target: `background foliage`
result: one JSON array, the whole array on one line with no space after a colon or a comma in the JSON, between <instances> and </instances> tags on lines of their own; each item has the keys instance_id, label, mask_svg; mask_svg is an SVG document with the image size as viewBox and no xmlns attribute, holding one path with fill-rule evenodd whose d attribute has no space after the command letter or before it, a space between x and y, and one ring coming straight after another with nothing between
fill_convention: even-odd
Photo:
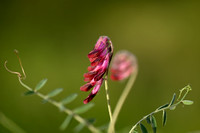
<instances>
[{"instance_id":1,"label":"background foliage","mask_svg":"<svg viewBox=\"0 0 200 133\"><path fill-rule=\"evenodd\" d=\"M200 106L199 102L200 84L199 79L200 69L200 37L200 18L200 3L195 1L150 1L132 2L126 1L122 2L118 1L73 1L59 0L27 1L23 0L15 1L11 1L1 0L0 5L0 80L1 85L0 90L0 110L7 116L14 121L29 133L44 132L54 133L59 132L59 126L65 118L65 114L59 112L56 108L49 104L41 105L41 99L35 96L26 97L21 95L26 91L18 82L17 78L6 71L3 67L4 60L8 60L8 67L12 70L20 70L17 58L13 53L13 49L18 49L27 75L26 83L33 87L43 78L48 78L48 82L40 92L46 93L55 88L64 87L63 93L55 99L61 99L72 93L80 94L73 104L69 104L69 108L74 108L83 104L82 101L88 94L79 91L80 86L84 84L83 79L83 75L89 63L86 57L87 53L92 49L96 41L100 35L106 35L110 37L113 43L115 52L121 49L126 49L132 52L137 56L139 64L139 74L133 90L130 94L122 110L116 127L119 131L128 126L128 129L142 117L170 99L172 94L180 89L189 83L194 90L189 94L188 99L195 101L194 105L183 109L180 107L172 112L168 112L168 122L165 128L158 128L159 133L177 132L186 133L199 130L199 116ZM92 117L97 118L96 125L101 125L109 121L106 105L105 94L103 87L100 92L93 101L95 103L95 107L83 116L87 118ZM126 82L117 83L108 80L112 108L116 102ZM0 125L0 132L10 132ZM77 123L75 120L69 127L70 131Z\"/></svg>"}]
</instances>

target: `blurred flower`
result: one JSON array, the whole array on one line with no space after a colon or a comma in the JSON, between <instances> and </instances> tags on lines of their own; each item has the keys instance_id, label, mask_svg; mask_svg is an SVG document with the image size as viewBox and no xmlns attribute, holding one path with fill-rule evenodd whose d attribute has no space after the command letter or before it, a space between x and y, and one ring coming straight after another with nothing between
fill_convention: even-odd
<instances>
[{"instance_id":1,"label":"blurred flower","mask_svg":"<svg viewBox=\"0 0 200 133\"><path fill-rule=\"evenodd\" d=\"M137 61L135 56L131 53L125 50L123 50L118 52L117 52L113 59L111 66L111 78L112 80L116 80L116 81L125 79L131 75L132 73L136 71L137 67Z\"/></svg>"},{"instance_id":2,"label":"blurred flower","mask_svg":"<svg viewBox=\"0 0 200 133\"><path fill-rule=\"evenodd\" d=\"M101 86L103 81L103 77L107 71L112 57L113 51L112 43L110 39L106 36L101 36L98 40L94 48L88 55L88 57L91 63L91 66L88 67L88 72L84 74L84 81L89 82L79 88L82 91L88 91L92 88L94 87L94 88L89 96L84 100L84 104L86 104L92 100L98 92Z\"/></svg>"}]
</instances>

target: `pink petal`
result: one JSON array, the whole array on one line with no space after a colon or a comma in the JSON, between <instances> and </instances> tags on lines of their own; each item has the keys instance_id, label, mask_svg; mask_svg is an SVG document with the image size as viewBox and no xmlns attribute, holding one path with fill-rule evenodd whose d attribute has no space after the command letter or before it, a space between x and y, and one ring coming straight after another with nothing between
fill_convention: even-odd
<instances>
[{"instance_id":1,"label":"pink petal","mask_svg":"<svg viewBox=\"0 0 200 133\"><path fill-rule=\"evenodd\" d=\"M101 85L102 85L103 79L102 79L98 81L97 81L96 85L90 94L83 102L85 104L86 104L92 100L96 95L100 89Z\"/></svg>"}]
</instances>

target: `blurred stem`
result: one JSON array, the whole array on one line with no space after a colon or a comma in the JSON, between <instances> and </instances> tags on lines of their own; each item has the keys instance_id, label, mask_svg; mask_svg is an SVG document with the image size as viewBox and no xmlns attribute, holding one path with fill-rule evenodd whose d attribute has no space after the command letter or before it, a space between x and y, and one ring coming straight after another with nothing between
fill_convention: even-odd
<instances>
[{"instance_id":1,"label":"blurred stem","mask_svg":"<svg viewBox=\"0 0 200 133\"><path fill-rule=\"evenodd\" d=\"M112 123L113 119L112 116L112 112L110 104L110 100L108 90L107 75L106 77L105 80L105 89L106 93L107 105L110 119L110 123ZM114 133L115 132L113 128L113 132L111 133Z\"/></svg>"},{"instance_id":2,"label":"blurred stem","mask_svg":"<svg viewBox=\"0 0 200 133\"><path fill-rule=\"evenodd\" d=\"M167 105L169 106L159 109L159 108L145 116L136 123L129 132L129 133L133 133L138 124L139 124L148 117L156 113L169 109L173 107L175 107L181 103L182 103L182 102L185 98L189 92L190 91L192 90L190 86L189 85L185 87L181 90L180 91L180 96L183 90L186 90L185 94L184 94L180 100L176 103L172 105Z\"/></svg>"},{"instance_id":3,"label":"blurred stem","mask_svg":"<svg viewBox=\"0 0 200 133\"><path fill-rule=\"evenodd\" d=\"M115 128L115 124L118 117L120 111L130 91L134 83L137 76L138 69L136 67L136 71L133 73L129 79L129 80L120 97L116 105L113 115L113 120L109 125L108 129L108 133L112 133L112 130L116 129Z\"/></svg>"},{"instance_id":4,"label":"blurred stem","mask_svg":"<svg viewBox=\"0 0 200 133\"><path fill-rule=\"evenodd\" d=\"M10 131L10 132L15 133L27 133L21 128L14 122L7 117L1 112L0 113L0 124Z\"/></svg>"},{"instance_id":5,"label":"blurred stem","mask_svg":"<svg viewBox=\"0 0 200 133\"><path fill-rule=\"evenodd\" d=\"M90 131L94 133L99 133L102 132L91 124L87 122L87 121L77 114L76 114L72 111L69 109L65 107L62 107L63 112L64 112L69 115L73 115L74 118L79 122L87 126ZM45 95L41 94L43 93L36 92L30 87L23 83L20 77L18 76L19 81L21 85L30 91L34 91L34 95L35 94L43 99L47 101L53 105L60 109L61 108L61 104L58 102L54 100L50 99L46 99Z\"/></svg>"}]
</instances>

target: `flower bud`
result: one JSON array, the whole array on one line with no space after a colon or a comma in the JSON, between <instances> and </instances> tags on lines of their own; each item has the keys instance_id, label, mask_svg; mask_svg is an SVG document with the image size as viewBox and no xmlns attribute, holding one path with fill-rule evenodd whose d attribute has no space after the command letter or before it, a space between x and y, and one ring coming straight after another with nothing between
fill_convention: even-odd
<instances>
[{"instance_id":1,"label":"flower bud","mask_svg":"<svg viewBox=\"0 0 200 133\"><path fill-rule=\"evenodd\" d=\"M113 59L112 63L111 64L111 79L114 80L119 81L117 80L122 80L127 78L133 73L137 71L137 61L135 56L131 53L125 50L123 50L118 52L117 52Z\"/></svg>"}]
</instances>

